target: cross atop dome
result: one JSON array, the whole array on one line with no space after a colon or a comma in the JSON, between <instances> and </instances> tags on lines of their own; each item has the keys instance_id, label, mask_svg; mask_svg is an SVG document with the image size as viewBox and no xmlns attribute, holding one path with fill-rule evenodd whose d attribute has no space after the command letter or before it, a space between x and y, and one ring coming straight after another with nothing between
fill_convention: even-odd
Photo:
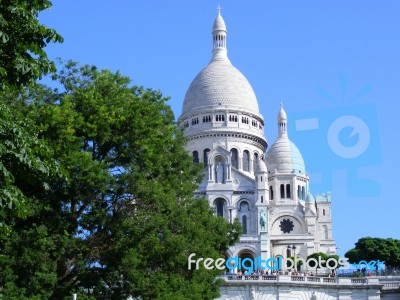
<instances>
[{"instance_id":1,"label":"cross atop dome","mask_svg":"<svg viewBox=\"0 0 400 300\"><path fill-rule=\"evenodd\" d=\"M212 30L213 40L213 59L226 59L227 57L226 42L226 31L227 33L226 26L224 20L221 15L221 8L218 4L217 11L217 15L214 22Z\"/></svg>"},{"instance_id":2,"label":"cross atop dome","mask_svg":"<svg viewBox=\"0 0 400 300\"><path fill-rule=\"evenodd\" d=\"M287 116L285 110L284 110L282 101L281 100L280 107L277 118L278 128L278 135L281 136L283 135L287 135Z\"/></svg>"},{"instance_id":3,"label":"cross atop dome","mask_svg":"<svg viewBox=\"0 0 400 300\"><path fill-rule=\"evenodd\" d=\"M227 110L224 115L225 121L229 122L228 109L230 115L236 119L237 125L248 127L255 132L260 139L262 145L266 145L265 137L262 130L264 125L263 118L260 114L256 96L249 82L241 72L231 64L227 54L227 47L226 40L227 32L225 23L221 13L221 7L218 6L212 27L212 56L207 66L199 72L192 82L187 91L183 105L181 119L188 118L186 122L192 122L191 120L196 113L202 113L199 117L203 118L209 109L216 110ZM228 123L221 121L221 126L213 127L213 130L221 130L228 127ZM189 126L190 131L201 131L205 128L201 126ZM233 130L235 127L229 125L229 130ZM234 112L241 113L233 116Z\"/></svg>"}]
</instances>

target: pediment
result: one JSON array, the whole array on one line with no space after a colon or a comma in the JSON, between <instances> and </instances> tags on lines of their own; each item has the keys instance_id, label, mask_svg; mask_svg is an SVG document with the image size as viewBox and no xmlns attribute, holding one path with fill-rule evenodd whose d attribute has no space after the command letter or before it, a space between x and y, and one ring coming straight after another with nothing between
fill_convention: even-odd
<instances>
[{"instance_id":1,"label":"pediment","mask_svg":"<svg viewBox=\"0 0 400 300\"><path fill-rule=\"evenodd\" d=\"M242 189L247 190L250 186L254 191L255 185L255 180L249 176L234 168L232 168L231 176L232 178L232 182L235 187L240 190Z\"/></svg>"},{"instance_id":2,"label":"pediment","mask_svg":"<svg viewBox=\"0 0 400 300\"><path fill-rule=\"evenodd\" d=\"M310 208L306 208L305 211L305 216L316 216L316 212L314 211Z\"/></svg>"},{"instance_id":3,"label":"pediment","mask_svg":"<svg viewBox=\"0 0 400 300\"><path fill-rule=\"evenodd\" d=\"M231 161L231 156L230 151L221 146L217 146L217 147L209 151L207 157L208 159L208 163L212 164L214 161L215 157L220 156L224 157L227 163L230 163Z\"/></svg>"}]
</instances>

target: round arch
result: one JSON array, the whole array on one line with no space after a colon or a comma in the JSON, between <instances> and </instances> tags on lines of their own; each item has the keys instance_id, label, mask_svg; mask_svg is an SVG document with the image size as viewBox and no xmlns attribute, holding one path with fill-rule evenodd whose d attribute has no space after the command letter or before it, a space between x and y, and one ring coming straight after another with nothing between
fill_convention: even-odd
<instances>
[{"instance_id":1,"label":"round arch","mask_svg":"<svg viewBox=\"0 0 400 300\"><path fill-rule=\"evenodd\" d=\"M211 154L208 158L208 163L210 164L214 164L215 160L219 157L221 157L224 161L224 163L231 163L230 157L229 157L224 153L216 152Z\"/></svg>"},{"instance_id":2,"label":"round arch","mask_svg":"<svg viewBox=\"0 0 400 300\"><path fill-rule=\"evenodd\" d=\"M238 268L238 271L246 271L250 269L251 268L253 268L254 271L254 261L256 257L255 253L252 249L246 248L244 248L239 251L237 255L240 260L241 260L241 264Z\"/></svg>"},{"instance_id":3,"label":"round arch","mask_svg":"<svg viewBox=\"0 0 400 300\"><path fill-rule=\"evenodd\" d=\"M237 202L237 207L238 211L241 211L242 206L247 204L248 208L248 211L250 211L250 200L246 198L242 198L238 201Z\"/></svg>"},{"instance_id":4,"label":"round arch","mask_svg":"<svg viewBox=\"0 0 400 300\"><path fill-rule=\"evenodd\" d=\"M217 198L213 200L213 205L215 209L216 215L225 218L227 217L227 209L228 203L225 198L221 197L217 197Z\"/></svg>"},{"instance_id":5,"label":"round arch","mask_svg":"<svg viewBox=\"0 0 400 300\"><path fill-rule=\"evenodd\" d=\"M232 167L237 168L235 169L239 169L239 152L238 148L234 147L233 146L230 150L231 156L231 163Z\"/></svg>"},{"instance_id":6,"label":"round arch","mask_svg":"<svg viewBox=\"0 0 400 300\"><path fill-rule=\"evenodd\" d=\"M213 197L210 197L209 200L210 205L214 206L215 200L218 200L216 199L221 198L226 201L227 205L230 206L231 206L231 202L229 198L225 195L221 194Z\"/></svg>"},{"instance_id":7,"label":"round arch","mask_svg":"<svg viewBox=\"0 0 400 300\"><path fill-rule=\"evenodd\" d=\"M214 179L215 182L218 183L225 183L225 182L227 178L226 169L225 171L226 161L227 161L225 156L219 154L213 156L213 160L212 162L215 174Z\"/></svg>"}]
</instances>

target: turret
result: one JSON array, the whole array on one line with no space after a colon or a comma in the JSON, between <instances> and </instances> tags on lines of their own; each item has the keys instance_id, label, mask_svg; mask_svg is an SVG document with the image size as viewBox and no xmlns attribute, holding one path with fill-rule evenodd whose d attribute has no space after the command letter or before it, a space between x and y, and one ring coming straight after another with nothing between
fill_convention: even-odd
<instances>
[{"instance_id":1,"label":"turret","mask_svg":"<svg viewBox=\"0 0 400 300\"><path fill-rule=\"evenodd\" d=\"M254 173L255 174L256 188L256 192L257 196L256 205L259 206L267 206L269 203L269 198L268 177L268 172L267 167L263 160L258 160Z\"/></svg>"}]
</instances>

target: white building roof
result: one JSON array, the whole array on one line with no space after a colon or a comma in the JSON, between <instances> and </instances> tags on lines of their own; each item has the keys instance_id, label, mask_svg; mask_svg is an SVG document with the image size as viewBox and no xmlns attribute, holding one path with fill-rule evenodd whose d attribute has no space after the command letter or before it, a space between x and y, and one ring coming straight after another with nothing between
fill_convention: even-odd
<instances>
[{"instance_id":1,"label":"white building roof","mask_svg":"<svg viewBox=\"0 0 400 300\"><path fill-rule=\"evenodd\" d=\"M294 143L289 140L287 132L287 118L286 113L283 108L282 103L277 117L278 125L278 138L272 145L269 149L266 155L266 159L265 159L267 167L270 172L274 172L275 170L280 173L292 173L293 171L298 172L305 174L305 166L303 158L299 150Z\"/></svg>"},{"instance_id":2,"label":"white building roof","mask_svg":"<svg viewBox=\"0 0 400 300\"><path fill-rule=\"evenodd\" d=\"M257 115L259 115L259 110L256 96L250 84L242 73L232 65L227 55L226 44L226 26L222 17L219 12L213 24L213 56L210 62L204 69L199 72L190 85L186 93L182 110L182 116L189 113L193 114L208 109L227 109L239 110Z\"/></svg>"}]
</instances>

